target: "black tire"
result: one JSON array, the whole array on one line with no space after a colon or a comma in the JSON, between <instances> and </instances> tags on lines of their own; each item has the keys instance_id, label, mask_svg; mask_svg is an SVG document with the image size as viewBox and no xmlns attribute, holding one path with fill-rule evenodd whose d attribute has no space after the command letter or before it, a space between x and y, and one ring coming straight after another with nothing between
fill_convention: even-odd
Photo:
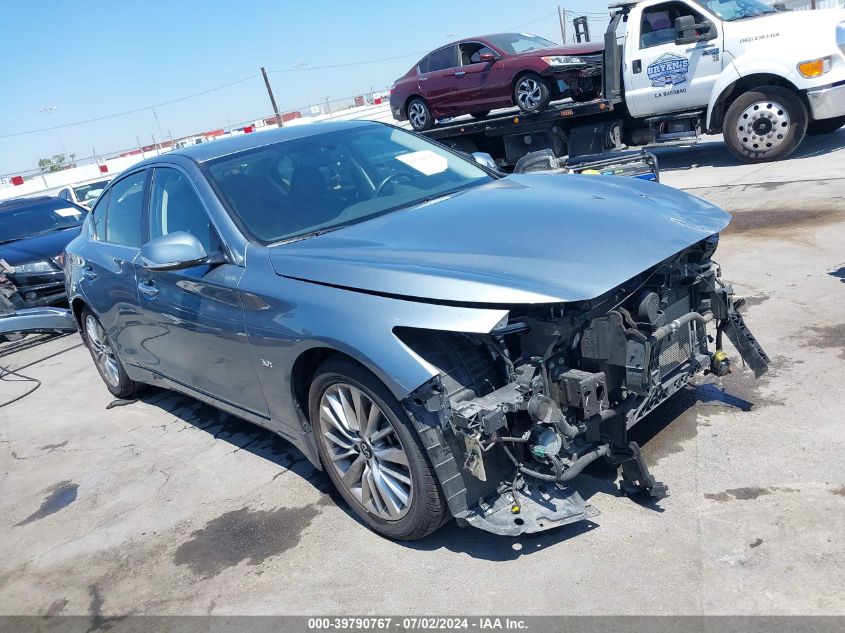
<instances>
[{"instance_id":1,"label":"black tire","mask_svg":"<svg viewBox=\"0 0 845 633\"><path fill-rule=\"evenodd\" d=\"M415 131L424 131L430 129L434 124L434 118L431 110L426 101L420 97L414 97L408 101L406 110L409 122Z\"/></svg>"},{"instance_id":2,"label":"black tire","mask_svg":"<svg viewBox=\"0 0 845 633\"><path fill-rule=\"evenodd\" d=\"M315 433L321 462L335 487L353 511L374 531L391 539L404 540L416 540L426 536L441 526L448 517L448 511L436 475L410 419L406 411L381 381L369 371L351 360L335 355L323 362L317 370L309 390L309 417ZM380 408L385 418L393 429L408 460L412 493L406 513L398 520L387 520L370 511L347 488L342 482L340 473L329 455L323 439L325 431L320 413L320 404L324 394L331 388L340 384L350 385L358 389Z\"/></svg>"},{"instance_id":3,"label":"black tire","mask_svg":"<svg viewBox=\"0 0 845 633\"><path fill-rule=\"evenodd\" d=\"M547 108L551 100L552 91L551 87L546 79L535 73L527 73L520 76L514 84L512 92L512 96L513 104L518 107L524 112L529 113L539 112ZM530 95L530 98L523 98L522 93Z\"/></svg>"},{"instance_id":4,"label":"black tire","mask_svg":"<svg viewBox=\"0 0 845 633\"><path fill-rule=\"evenodd\" d=\"M482 119L489 115L490 111L491 110L484 110L482 111L478 111L470 113L470 116L476 119Z\"/></svg>"},{"instance_id":5,"label":"black tire","mask_svg":"<svg viewBox=\"0 0 845 633\"><path fill-rule=\"evenodd\" d=\"M808 115L805 105L797 95L788 89L776 86L764 86L744 93L731 104L727 111L723 126L724 139L730 152L739 159L745 162L755 163L778 160L784 158L793 152L803 139L807 130Z\"/></svg>"},{"instance_id":6,"label":"black tire","mask_svg":"<svg viewBox=\"0 0 845 633\"><path fill-rule=\"evenodd\" d=\"M92 357L94 364L107 388L116 398L125 399L133 397L138 391L139 385L128 377L124 367L116 352L112 347L116 371L116 379L111 379L98 358L97 343L92 341L87 329L88 318L92 319L102 329L104 340L109 347L111 347L111 341L95 314L89 308L84 307L80 314L81 336Z\"/></svg>"},{"instance_id":7,"label":"black tire","mask_svg":"<svg viewBox=\"0 0 845 633\"><path fill-rule=\"evenodd\" d=\"M830 134L845 126L845 116L809 122L807 129L807 135L813 136Z\"/></svg>"}]
</instances>

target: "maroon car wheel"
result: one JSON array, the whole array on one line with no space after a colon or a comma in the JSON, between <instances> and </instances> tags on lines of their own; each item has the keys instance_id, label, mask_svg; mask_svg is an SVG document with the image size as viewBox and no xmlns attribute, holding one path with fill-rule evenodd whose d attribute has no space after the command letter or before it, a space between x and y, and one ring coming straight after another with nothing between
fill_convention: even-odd
<instances>
[{"instance_id":1,"label":"maroon car wheel","mask_svg":"<svg viewBox=\"0 0 845 633\"><path fill-rule=\"evenodd\" d=\"M528 113L541 111L547 107L551 99L551 90L547 81L540 76L534 73L528 73L518 78L514 86L513 97L514 104L518 106L523 111Z\"/></svg>"},{"instance_id":2,"label":"maroon car wheel","mask_svg":"<svg viewBox=\"0 0 845 633\"><path fill-rule=\"evenodd\" d=\"M416 97L409 101L407 109L408 119L412 127L416 131L423 131L431 128L434 122L432 113L427 103L422 98Z\"/></svg>"}]
</instances>

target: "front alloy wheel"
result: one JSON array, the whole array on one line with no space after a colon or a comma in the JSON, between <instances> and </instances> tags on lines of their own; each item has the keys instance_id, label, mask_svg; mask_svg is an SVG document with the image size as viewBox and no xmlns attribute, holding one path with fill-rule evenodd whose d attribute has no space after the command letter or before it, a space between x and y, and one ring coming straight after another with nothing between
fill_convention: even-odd
<instances>
[{"instance_id":1,"label":"front alloy wheel","mask_svg":"<svg viewBox=\"0 0 845 633\"><path fill-rule=\"evenodd\" d=\"M398 520L406 514L412 501L413 489L408 457L395 431L378 405L365 393L356 387L345 383L336 383L324 392L320 405L320 418L323 431L321 439L342 483L355 499L369 512L385 520Z\"/></svg>"},{"instance_id":2,"label":"front alloy wheel","mask_svg":"<svg viewBox=\"0 0 845 633\"><path fill-rule=\"evenodd\" d=\"M389 538L411 540L422 538L439 527L449 515L432 466L425 453L415 427L408 413L381 381L364 367L347 358L334 356L327 359L317 370L309 389L309 416L317 442L321 464L334 485L352 509L371 529Z\"/></svg>"},{"instance_id":3,"label":"front alloy wheel","mask_svg":"<svg viewBox=\"0 0 845 633\"><path fill-rule=\"evenodd\" d=\"M514 89L514 102L520 109L526 112L537 112L546 108L550 102L551 92L547 82L540 76L533 74L528 74L519 79Z\"/></svg>"}]
</instances>

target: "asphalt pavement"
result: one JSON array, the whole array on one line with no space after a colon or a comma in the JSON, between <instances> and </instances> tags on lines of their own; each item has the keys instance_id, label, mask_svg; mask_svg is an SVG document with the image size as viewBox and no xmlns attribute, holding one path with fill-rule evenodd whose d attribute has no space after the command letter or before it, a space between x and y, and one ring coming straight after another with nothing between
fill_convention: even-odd
<instances>
[{"instance_id":1,"label":"asphalt pavement","mask_svg":"<svg viewBox=\"0 0 845 633\"><path fill-rule=\"evenodd\" d=\"M95 617L134 614L845 614L845 483L843 391L845 372L845 128L835 135L808 139L789 160L765 165L737 165L718 139L706 138L696 147L658 150L664 182L716 202L736 214L716 253L724 274L747 299L746 320L774 361L768 374L756 381L734 354L734 373L725 378L698 381L637 426L634 432L654 475L669 486L670 497L653 504L640 504L618 495L611 472L597 463L576 481L579 492L602 513L593 520L536 535L507 538L449 524L422 542L393 543L367 530L340 504L326 476L312 468L297 449L268 432L175 393L152 390L135 404L107 409L112 401L77 334L38 344L0 347L0 364L42 381L36 392L0 410L0 614L85 614ZM22 393L35 384L7 376L0 384L0 403Z\"/></svg>"}]
</instances>

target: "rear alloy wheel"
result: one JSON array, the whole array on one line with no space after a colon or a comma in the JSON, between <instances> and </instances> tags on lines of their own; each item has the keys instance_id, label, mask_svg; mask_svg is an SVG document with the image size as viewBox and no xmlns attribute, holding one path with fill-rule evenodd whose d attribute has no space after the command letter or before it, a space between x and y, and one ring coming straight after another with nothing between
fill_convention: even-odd
<instances>
[{"instance_id":1,"label":"rear alloy wheel","mask_svg":"<svg viewBox=\"0 0 845 633\"><path fill-rule=\"evenodd\" d=\"M799 97L787 89L776 86L766 86L745 93L735 100L727 110L723 127L725 141L730 151L738 158L746 162L763 162L784 158L793 152L803 139L807 129L807 110Z\"/></svg>"},{"instance_id":2,"label":"rear alloy wheel","mask_svg":"<svg viewBox=\"0 0 845 633\"><path fill-rule=\"evenodd\" d=\"M547 81L538 75L530 73L519 78L514 87L513 96L513 100L515 105L525 112L530 113L537 112L543 110L548 106L551 99L551 90Z\"/></svg>"},{"instance_id":3,"label":"rear alloy wheel","mask_svg":"<svg viewBox=\"0 0 845 633\"><path fill-rule=\"evenodd\" d=\"M88 348L97 369L110 392L118 398L128 398L134 395L137 390L137 384L128 377L122 364L118 357L110 338L98 319L89 309L85 308L82 313L83 340Z\"/></svg>"},{"instance_id":4,"label":"rear alloy wheel","mask_svg":"<svg viewBox=\"0 0 845 633\"><path fill-rule=\"evenodd\" d=\"M813 121L808 124L807 131L807 135L823 135L830 134L845 126L845 116L828 119Z\"/></svg>"},{"instance_id":5,"label":"rear alloy wheel","mask_svg":"<svg viewBox=\"0 0 845 633\"><path fill-rule=\"evenodd\" d=\"M423 452L419 439L406 412L382 383L367 370L348 360L335 357L327 360L318 370L309 392L309 407L310 419L318 438L318 449L323 466L335 486L353 510L366 524L379 533L390 538L409 540L421 538L440 527L446 515L446 507L432 468Z\"/></svg>"},{"instance_id":6,"label":"rear alloy wheel","mask_svg":"<svg viewBox=\"0 0 845 633\"><path fill-rule=\"evenodd\" d=\"M434 123L433 115L427 103L422 98L416 97L410 100L407 109L408 119L412 127L416 131L422 131L430 129Z\"/></svg>"}]
</instances>

